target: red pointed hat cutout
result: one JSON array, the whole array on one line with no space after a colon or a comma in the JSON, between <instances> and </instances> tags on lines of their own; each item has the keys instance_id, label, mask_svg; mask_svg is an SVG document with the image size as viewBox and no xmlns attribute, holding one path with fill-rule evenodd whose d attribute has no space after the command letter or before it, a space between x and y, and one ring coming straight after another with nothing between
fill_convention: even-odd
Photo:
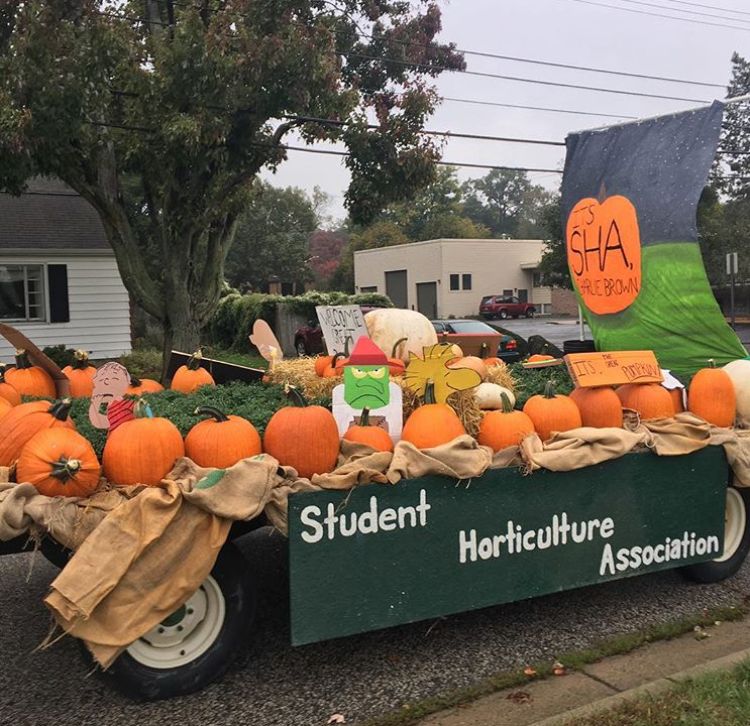
<instances>
[{"instance_id":1,"label":"red pointed hat cutout","mask_svg":"<svg viewBox=\"0 0 750 726\"><path fill-rule=\"evenodd\" d=\"M388 360L384 352L367 337L361 335L350 355L347 365L388 365Z\"/></svg>"}]
</instances>

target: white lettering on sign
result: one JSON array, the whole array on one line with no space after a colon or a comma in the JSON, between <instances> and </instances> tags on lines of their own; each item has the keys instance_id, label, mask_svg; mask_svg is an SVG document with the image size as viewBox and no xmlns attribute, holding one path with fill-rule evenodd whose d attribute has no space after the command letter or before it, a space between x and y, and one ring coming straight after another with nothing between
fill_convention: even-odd
<instances>
[{"instance_id":1,"label":"white lettering on sign","mask_svg":"<svg viewBox=\"0 0 750 726\"><path fill-rule=\"evenodd\" d=\"M360 307L356 305L348 305L346 306L317 306L316 311L329 355L333 355L337 353L344 353L348 339L350 351L361 336L368 337L368 333Z\"/></svg>"},{"instance_id":2,"label":"white lettering on sign","mask_svg":"<svg viewBox=\"0 0 750 726\"><path fill-rule=\"evenodd\" d=\"M392 531L398 529L427 527L427 513L432 507L427 501L426 490L422 489L419 496L419 503L415 505L380 509L377 496L370 497L370 506L368 510L359 514L355 512L338 512L337 504L331 503L327 505L325 517L321 508L315 505L310 505L302 509L300 519L306 531L301 532L301 537L304 542L314 544L324 539L332 540L338 536L349 537L358 533L364 535Z\"/></svg>"}]
</instances>

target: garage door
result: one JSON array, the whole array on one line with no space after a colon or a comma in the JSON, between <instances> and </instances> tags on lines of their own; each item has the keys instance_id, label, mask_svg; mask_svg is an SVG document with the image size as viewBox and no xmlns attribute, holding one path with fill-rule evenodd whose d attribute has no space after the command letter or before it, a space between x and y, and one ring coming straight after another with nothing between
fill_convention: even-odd
<instances>
[{"instance_id":1,"label":"garage door","mask_svg":"<svg viewBox=\"0 0 750 726\"><path fill-rule=\"evenodd\" d=\"M398 270L385 272L386 294L397 308L408 308L407 274L407 270Z\"/></svg>"},{"instance_id":2,"label":"garage door","mask_svg":"<svg viewBox=\"0 0 750 726\"><path fill-rule=\"evenodd\" d=\"M437 287L436 282L430 282L426 283L417 283L417 301L418 311L430 319L434 319L438 317L437 312Z\"/></svg>"}]
</instances>

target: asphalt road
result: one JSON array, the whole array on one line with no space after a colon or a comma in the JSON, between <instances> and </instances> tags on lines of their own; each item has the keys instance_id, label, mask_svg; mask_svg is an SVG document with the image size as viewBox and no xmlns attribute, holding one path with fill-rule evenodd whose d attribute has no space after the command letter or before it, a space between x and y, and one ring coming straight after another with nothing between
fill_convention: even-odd
<instances>
[{"instance_id":1,"label":"asphalt road","mask_svg":"<svg viewBox=\"0 0 750 726\"><path fill-rule=\"evenodd\" d=\"M39 556L29 574L31 554L0 557L0 724L20 726L50 724L57 726L129 726L135 724L178 724L182 726L322 726L334 712L342 712L351 725L400 707L405 703L471 684L494 673L541 659L552 659L564 651L586 647L617 632L634 631L709 608L739 603L750 590L750 564L731 580L717 585L701 586L689 583L673 572L644 576L466 614L293 649L288 644L288 591L284 539L263 529L244 539L242 548L258 578L262 596L256 634L244 649L244 663L234 668L222 681L193 696L152 704L134 704L115 693L101 675L92 674L73 639L65 639L43 651L34 651L47 634L50 622L41 600L56 571Z\"/></svg>"}]
</instances>

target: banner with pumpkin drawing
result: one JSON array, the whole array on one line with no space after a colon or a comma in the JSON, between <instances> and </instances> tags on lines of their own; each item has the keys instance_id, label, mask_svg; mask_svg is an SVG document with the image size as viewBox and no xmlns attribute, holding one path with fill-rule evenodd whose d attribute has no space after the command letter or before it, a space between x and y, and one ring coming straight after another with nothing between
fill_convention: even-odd
<instances>
[{"instance_id":1,"label":"banner with pumpkin drawing","mask_svg":"<svg viewBox=\"0 0 750 726\"><path fill-rule=\"evenodd\" d=\"M700 253L696 221L697 205L716 153L724 106L719 102L702 109L601 129L568 135L561 205L569 271L599 351L652 349L663 367L688 377L712 359L721 364L748 355L733 330L729 327L712 293Z\"/></svg>"}]
</instances>

